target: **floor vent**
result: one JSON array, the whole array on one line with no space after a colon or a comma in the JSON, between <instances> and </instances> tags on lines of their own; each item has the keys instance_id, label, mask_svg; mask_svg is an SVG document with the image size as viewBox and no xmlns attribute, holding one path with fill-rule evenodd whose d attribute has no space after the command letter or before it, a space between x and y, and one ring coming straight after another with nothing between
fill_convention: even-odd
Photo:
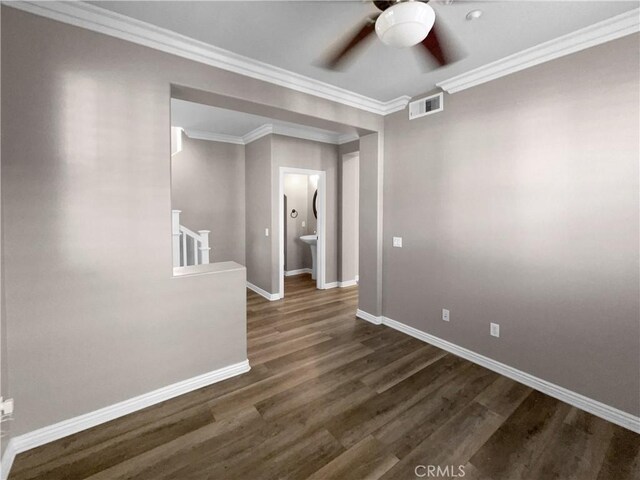
<instances>
[{"instance_id":1,"label":"floor vent","mask_svg":"<svg viewBox=\"0 0 640 480\"><path fill-rule=\"evenodd\" d=\"M411 120L428 115L439 112L443 110L443 94L441 91L440 93L414 101L409 104L409 119Z\"/></svg>"}]
</instances>

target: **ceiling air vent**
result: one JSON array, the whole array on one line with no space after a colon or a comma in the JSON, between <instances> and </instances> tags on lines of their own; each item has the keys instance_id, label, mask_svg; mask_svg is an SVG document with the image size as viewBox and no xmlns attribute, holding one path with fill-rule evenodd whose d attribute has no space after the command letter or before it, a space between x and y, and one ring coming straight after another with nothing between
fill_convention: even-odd
<instances>
[{"instance_id":1,"label":"ceiling air vent","mask_svg":"<svg viewBox=\"0 0 640 480\"><path fill-rule=\"evenodd\" d=\"M440 93L414 101L409 104L409 119L411 120L434 113L439 112L443 110L443 94L441 91Z\"/></svg>"}]
</instances>

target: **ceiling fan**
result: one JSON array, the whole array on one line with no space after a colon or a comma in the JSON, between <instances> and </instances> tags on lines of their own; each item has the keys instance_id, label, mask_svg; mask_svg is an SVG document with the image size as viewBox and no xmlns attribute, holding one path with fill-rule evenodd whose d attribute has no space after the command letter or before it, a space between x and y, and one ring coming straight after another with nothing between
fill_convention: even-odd
<instances>
[{"instance_id":1,"label":"ceiling fan","mask_svg":"<svg viewBox=\"0 0 640 480\"><path fill-rule=\"evenodd\" d=\"M373 4L382 12L370 16L365 21L364 25L344 44L331 55L325 63L326 68L337 69L359 44L371 35L374 31L382 42L388 45L396 47L409 47L420 44L423 51L435 60L439 66L445 66L459 59L457 55L449 48L445 48L443 29L434 25L436 18L433 8L428 4L429 0L373 0Z\"/></svg>"}]
</instances>

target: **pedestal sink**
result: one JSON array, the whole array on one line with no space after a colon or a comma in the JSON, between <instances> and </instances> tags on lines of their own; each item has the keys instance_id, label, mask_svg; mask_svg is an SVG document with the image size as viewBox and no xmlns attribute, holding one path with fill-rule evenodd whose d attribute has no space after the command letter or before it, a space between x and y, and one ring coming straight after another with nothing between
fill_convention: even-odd
<instances>
[{"instance_id":1,"label":"pedestal sink","mask_svg":"<svg viewBox=\"0 0 640 480\"><path fill-rule=\"evenodd\" d=\"M316 273L317 269L316 265L317 249L317 239L318 239L317 235L306 235L300 237L300 240L309 245L311 250L312 260L312 279L316 279Z\"/></svg>"}]
</instances>

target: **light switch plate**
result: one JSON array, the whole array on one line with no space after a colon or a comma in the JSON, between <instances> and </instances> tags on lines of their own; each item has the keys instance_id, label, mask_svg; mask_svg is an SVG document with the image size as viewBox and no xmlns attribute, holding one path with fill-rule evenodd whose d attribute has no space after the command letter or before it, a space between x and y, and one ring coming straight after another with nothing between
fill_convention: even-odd
<instances>
[{"instance_id":1,"label":"light switch plate","mask_svg":"<svg viewBox=\"0 0 640 480\"><path fill-rule=\"evenodd\" d=\"M393 247L402 248L402 237L393 237Z\"/></svg>"},{"instance_id":2,"label":"light switch plate","mask_svg":"<svg viewBox=\"0 0 640 480\"><path fill-rule=\"evenodd\" d=\"M490 326L490 332L491 336L498 337L500 336L500 329L499 324L493 323L491 323Z\"/></svg>"},{"instance_id":3,"label":"light switch plate","mask_svg":"<svg viewBox=\"0 0 640 480\"><path fill-rule=\"evenodd\" d=\"M269 228L265 228L265 237L269 237Z\"/></svg>"}]
</instances>

